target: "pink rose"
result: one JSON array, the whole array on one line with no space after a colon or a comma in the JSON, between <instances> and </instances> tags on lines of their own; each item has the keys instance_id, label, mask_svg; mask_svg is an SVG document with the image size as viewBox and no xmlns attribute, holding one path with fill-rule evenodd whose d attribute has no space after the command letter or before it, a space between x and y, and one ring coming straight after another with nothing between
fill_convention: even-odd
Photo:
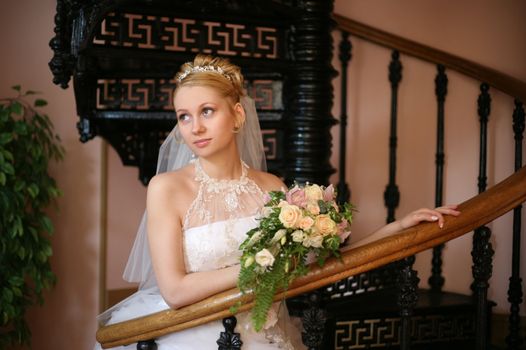
<instances>
[{"instance_id":1,"label":"pink rose","mask_svg":"<svg viewBox=\"0 0 526 350\"><path fill-rule=\"evenodd\" d=\"M343 242L350 236L351 232L349 229L349 225L347 220L345 219L343 219L337 226L338 236L340 237L340 241Z\"/></svg>"},{"instance_id":2,"label":"pink rose","mask_svg":"<svg viewBox=\"0 0 526 350\"><path fill-rule=\"evenodd\" d=\"M263 201L265 205L266 204L271 200L271 196L267 193L264 193L263 197Z\"/></svg>"},{"instance_id":3,"label":"pink rose","mask_svg":"<svg viewBox=\"0 0 526 350\"><path fill-rule=\"evenodd\" d=\"M286 199L288 203L295 205L299 207L304 207L306 203L306 199L305 192L303 189L296 185L286 193Z\"/></svg>"},{"instance_id":4,"label":"pink rose","mask_svg":"<svg viewBox=\"0 0 526 350\"><path fill-rule=\"evenodd\" d=\"M342 231L344 232L340 232L338 235L340 238L340 242L343 242L350 236L351 232L352 231Z\"/></svg>"},{"instance_id":5,"label":"pink rose","mask_svg":"<svg viewBox=\"0 0 526 350\"><path fill-rule=\"evenodd\" d=\"M348 227L348 221L345 219L344 219L339 223L337 224L337 228L338 232L340 232L345 231Z\"/></svg>"},{"instance_id":6,"label":"pink rose","mask_svg":"<svg viewBox=\"0 0 526 350\"><path fill-rule=\"evenodd\" d=\"M335 192L333 185L332 184L325 188L325 189L323 193L323 200L326 201L330 201L334 200Z\"/></svg>"}]
</instances>

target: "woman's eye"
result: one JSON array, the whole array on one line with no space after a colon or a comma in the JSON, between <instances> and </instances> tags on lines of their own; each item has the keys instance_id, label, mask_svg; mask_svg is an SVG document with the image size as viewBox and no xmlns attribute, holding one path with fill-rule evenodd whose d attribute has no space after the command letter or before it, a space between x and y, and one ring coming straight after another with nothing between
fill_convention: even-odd
<instances>
[{"instance_id":1,"label":"woman's eye","mask_svg":"<svg viewBox=\"0 0 526 350\"><path fill-rule=\"evenodd\" d=\"M190 116L189 115L185 113L181 113L177 118L179 122L185 123L189 121L190 120Z\"/></svg>"},{"instance_id":2,"label":"woman's eye","mask_svg":"<svg viewBox=\"0 0 526 350\"><path fill-rule=\"evenodd\" d=\"M202 114L205 118L210 117L213 115L214 110L212 108L206 107L204 108L203 109Z\"/></svg>"}]
</instances>

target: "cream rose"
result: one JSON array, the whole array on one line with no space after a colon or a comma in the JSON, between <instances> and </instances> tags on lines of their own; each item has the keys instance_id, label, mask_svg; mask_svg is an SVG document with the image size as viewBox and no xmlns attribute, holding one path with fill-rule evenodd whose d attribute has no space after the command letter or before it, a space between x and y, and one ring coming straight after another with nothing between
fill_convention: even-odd
<instances>
[{"instance_id":1,"label":"cream rose","mask_svg":"<svg viewBox=\"0 0 526 350\"><path fill-rule=\"evenodd\" d=\"M315 201L322 200L323 198L323 192L320 186L313 184L314 185L309 185L305 187L305 195L308 201Z\"/></svg>"},{"instance_id":2,"label":"cream rose","mask_svg":"<svg viewBox=\"0 0 526 350\"><path fill-rule=\"evenodd\" d=\"M257 253L256 252L255 259L256 263L257 263L261 266L265 267L272 266L274 262L275 258L274 257L270 252L270 251L266 249L262 249L262 250Z\"/></svg>"},{"instance_id":3,"label":"cream rose","mask_svg":"<svg viewBox=\"0 0 526 350\"><path fill-rule=\"evenodd\" d=\"M302 244L306 247L313 247L318 248L322 247L323 241L323 236L319 234L313 234L311 235L307 235L304 239Z\"/></svg>"},{"instance_id":4,"label":"cream rose","mask_svg":"<svg viewBox=\"0 0 526 350\"><path fill-rule=\"evenodd\" d=\"M314 224L314 220L310 217L308 216L304 217L299 221L299 226L302 230L306 230L310 229L313 225Z\"/></svg>"},{"instance_id":5,"label":"cream rose","mask_svg":"<svg viewBox=\"0 0 526 350\"><path fill-rule=\"evenodd\" d=\"M292 240L295 242L302 242L304 240L304 236L305 236L304 232L300 230L295 230L292 234Z\"/></svg>"},{"instance_id":6,"label":"cream rose","mask_svg":"<svg viewBox=\"0 0 526 350\"><path fill-rule=\"evenodd\" d=\"M280 211L279 219L283 225L287 228L292 228L297 227L298 224L302 217L302 215L301 211L298 206L292 205L286 205L281 208L281 213Z\"/></svg>"},{"instance_id":7,"label":"cream rose","mask_svg":"<svg viewBox=\"0 0 526 350\"><path fill-rule=\"evenodd\" d=\"M335 222L331 219L329 215L325 214L323 214L316 217L314 224L315 231L323 236L324 236L335 233L337 227Z\"/></svg>"},{"instance_id":8,"label":"cream rose","mask_svg":"<svg viewBox=\"0 0 526 350\"><path fill-rule=\"evenodd\" d=\"M286 229L281 229L277 231L273 237L270 242L270 244L273 244L281 240L285 235L287 231Z\"/></svg>"},{"instance_id":9,"label":"cream rose","mask_svg":"<svg viewBox=\"0 0 526 350\"><path fill-rule=\"evenodd\" d=\"M260 211L260 217L263 218L269 217L272 214L273 210L271 207L266 207L265 205Z\"/></svg>"}]
</instances>

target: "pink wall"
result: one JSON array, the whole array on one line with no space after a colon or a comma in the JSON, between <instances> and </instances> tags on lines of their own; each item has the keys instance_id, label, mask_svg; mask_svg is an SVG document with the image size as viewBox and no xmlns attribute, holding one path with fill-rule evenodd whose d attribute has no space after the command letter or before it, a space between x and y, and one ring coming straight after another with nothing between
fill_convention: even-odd
<instances>
[{"instance_id":1,"label":"pink wall","mask_svg":"<svg viewBox=\"0 0 526 350\"><path fill-rule=\"evenodd\" d=\"M400 0L352 1L335 1L335 12L378 28L466 58L516 77L526 80L526 25L521 16L526 12L526 3L519 1L436 1ZM353 233L359 237L382 225L387 214L383 206L383 192L388 180L388 146L390 103L390 87L387 79L390 50L354 38L353 57L349 71L350 89L348 93L348 105L349 124L347 136L349 144L349 163L346 168L354 202L359 209ZM399 91L398 128L398 158L397 181L402 195L397 217L419 207L434 207L434 163L436 112L434 92L435 67L402 54L403 76ZM478 175L478 121L476 102L480 83L454 72L448 72L449 83L445 109L446 117L446 158L444 199L446 203L457 203L477 194L476 179ZM492 109L490 117L489 136L488 184L492 185L513 172L513 137L511 126L513 100L500 92L492 90ZM492 239L495 251L494 268L489 297L497 302L496 312L506 313L509 308L506 300L511 256L511 214L492 223L494 235ZM471 234L449 242L444 253L445 290L468 293L471 280ZM418 254L416 263L422 286L426 286L430 271L431 252ZM336 97L333 115L339 117L339 79L334 79ZM526 259L522 260L521 270L523 281L526 276ZM526 227L526 215L523 210L523 233ZM339 141L335 130L335 145Z\"/></svg>"},{"instance_id":2,"label":"pink wall","mask_svg":"<svg viewBox=\"0 0 526 350\"><path fill-rule=\"evenodd\" d=\"M41 91L50 104L44 108L53 120L67 150L66 160L50 169L65 193L59 202L60 212L53 215L56 231L53 241L54 256L51 262L59 280L55 289L47 295L45 306L32 309L29 316L33 332L33 345L37 349L91 348L94 340L98 302L99 277L98 270L100 233L106 229L111 259L108 263L107 286L113 288L122 288L121 275L144 204L145 189L138 183L136 169L123 167L112 149L108 151L108 165L104 168L100 138L80 144L75 124L77 120L72 89L63 90L52 84L52 77L47 64L52 54L47 44L53 35L53 18L55 14L55 0L36 1L20 0L3 7L0 13L0 36L3 49L0 59L0 96L11 95L9 87L15 84ZM519 0L500 2L494 0L453 2L408 0L390 1L336 0L335 11L349 17L465 57L526 80L526 52L523 39L526 35L525 4ZM386 73L389 51L354 39L354 55L349 76L351 80L349 95L349 181L353 191L353 201L361 208L354 230L356 237L365 234L383 223L385 212L381 199L387 179L387 123L389 115ZM398 182L403 195L398 213L404 213L416 207L433 205L434 124L433 91L434 68L413 59L403 57L404 77L400 92L399 163ZM446 115L447 135L446 202L458 202L475 194L477 138L476 111L474 105L478 91L477 83L450 72L450 92L447 98ZM490 138L494 145L490 150L490 185L511 173L509 121L511 110L509 98L497 92L493 96ZM469 254L470 237L466 236L449 244L446 250L445 272L448 290L467 291L471 263ZM510 232L509 216L494 223L493 228L497 232L495 266L491 295L502 306L507 286ZM427 279L429 254L425 253L418 257L417 265L422 274L422 281ZM101 185L106 180L109 191L101 194ZM107 213L99 212L103 202L107 203ZM526 267L523 260L522 273L525 281ZM338 90L334 105L339 106ZM333 115L338 116L340 111L335 107ZM107 216L106 226L100 220Z\"/></svg>"}]
</instances>

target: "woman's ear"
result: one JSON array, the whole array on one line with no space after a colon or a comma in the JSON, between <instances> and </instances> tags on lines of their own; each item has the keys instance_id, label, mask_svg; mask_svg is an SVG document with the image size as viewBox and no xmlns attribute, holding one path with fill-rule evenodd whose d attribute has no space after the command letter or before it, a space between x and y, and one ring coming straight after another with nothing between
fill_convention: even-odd
<instances>
[{"instance_id":1,"label":"woman's ear","mask_svg":"<svg viewBox=\"0 0 526 350\"><path fill-rule=\"evenodd\" d=\"M244 126L246 119L246 115L244 109L240 103L239 102L235 104L234 108L235 118L234 125L235 129L239 130Z\"/></svg>"}]
</instances>

